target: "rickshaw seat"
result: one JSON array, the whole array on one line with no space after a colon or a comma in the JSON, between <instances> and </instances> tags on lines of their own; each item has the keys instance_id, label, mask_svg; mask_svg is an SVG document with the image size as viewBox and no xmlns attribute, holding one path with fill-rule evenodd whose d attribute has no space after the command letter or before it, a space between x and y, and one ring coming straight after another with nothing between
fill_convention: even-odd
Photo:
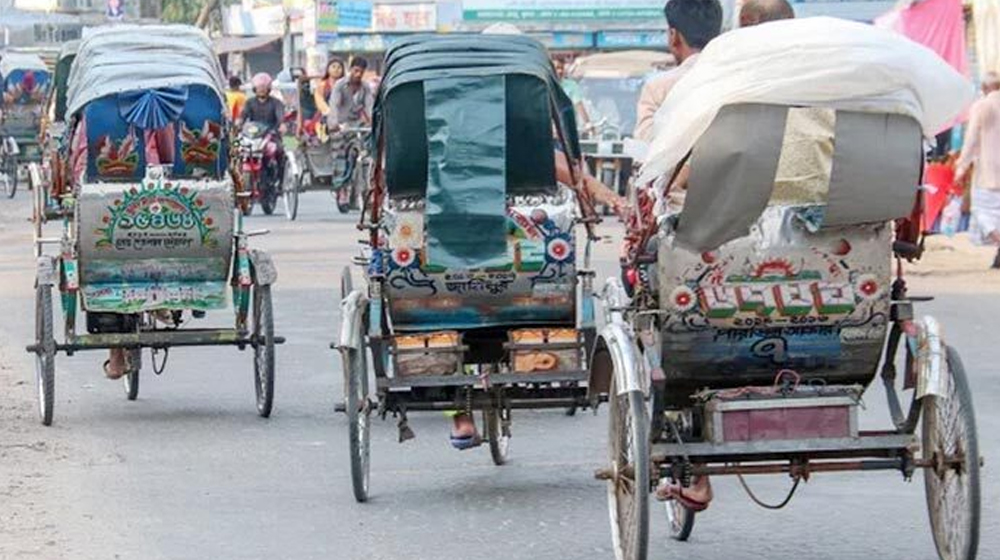
<instances>
[{"instance_id":1,"label":"rickshaw seat","mask_svg":"<svg viewBox=\"0 0 1000 560\"><path fill-rule=\"evenodd\" d=\"M808 382L868 385L879 363L889 321L893 230L890 221L910 213L918 188L922 162L920 125L908 117L768 105L742 105L725 107L692 150L688 193L676 221L667 220L665 234L657 240L657 266L653 275L662 312L662 362L671 406L685 406L697 390L772 384L779 369L795 370ZM800 153L829 154L799 166L810 185L781 184L788 159ZM829 126L817 126L812 137L795 136L798 147L791 146L791 122L804 116L815 125L827 119Z\"/></svg>"}]
</instances>

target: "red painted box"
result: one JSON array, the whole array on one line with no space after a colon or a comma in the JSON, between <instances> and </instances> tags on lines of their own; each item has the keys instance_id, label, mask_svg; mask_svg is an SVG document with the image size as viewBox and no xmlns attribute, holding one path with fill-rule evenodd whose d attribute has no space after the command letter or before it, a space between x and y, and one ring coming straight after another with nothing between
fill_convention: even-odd
<instances>
[{"instance_id":1,"label":"red painted box","mask_svg":"<svg viewBox=\"0 0 1000 560\"><path fill-rule=\"evenodd\" d=\"M706 439L716 443L777 440L791 440L821 438L846 438L858 436L857 411L861 393L854 387L826 388L821 392L811 390L795 391L788 395L761 395L757 394L728 397L723 393L711 397L705 405L705 417Z\"/></svg>"}]
</instances>

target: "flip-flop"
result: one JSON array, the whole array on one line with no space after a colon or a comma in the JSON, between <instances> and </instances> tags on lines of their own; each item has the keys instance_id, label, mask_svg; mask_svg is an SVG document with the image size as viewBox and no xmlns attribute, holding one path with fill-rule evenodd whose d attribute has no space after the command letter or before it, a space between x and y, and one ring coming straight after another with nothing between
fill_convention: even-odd
<instances>
[{"instance_id":1,"label":"flip-flop","mask_svg":"<svg viewBox=\"0 0 1000 560\"><path fill-rule=\"evenodd\" d=\"M455 449L462 450L472 449L481 445L483 440L477 435L472 435L470 436L464 436L460 437L452 436L450 438L450 443Z\"/></svg>"},{"instance_id":2,"label":"flip-flop","mask_svg":"<svg viewBox=\"0 0 1000 560\"><path fill-rule=\"evenodd\" d=\"M708 508L709 503L693 499L685 495L682 487L674 485L667 485L656 490L655 494L656 500L663 501L676 500L689 510L696 512L704 511Z\"/></svg>"}]
</instances>

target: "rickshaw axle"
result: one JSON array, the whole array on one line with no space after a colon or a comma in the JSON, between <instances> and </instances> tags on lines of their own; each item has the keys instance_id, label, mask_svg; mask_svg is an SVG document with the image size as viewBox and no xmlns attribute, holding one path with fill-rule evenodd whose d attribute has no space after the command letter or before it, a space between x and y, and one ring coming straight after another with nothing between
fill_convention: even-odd
<instances>
[{"instance_id":1,"label":"rickshaw axle","mask_svg":"<svg viewBox=\"0 0 1000 560\"><path fill-rule=\"evenodd\" d=\"M136 333L93 334L76 337L70 342L55 344L55 350L71 355L78 351L124 348L126 349L147 348L164 349L174 347L209 346L237 346L242 349L248 346L254 346L260 342L255 337L246 335L231 329L187 329L183 330L167 330ZM28 352L37 353L42 349L36 343L26 347ZM285 344L285 337L274 336L274 344Z\"/></svg>"}]
</instances>

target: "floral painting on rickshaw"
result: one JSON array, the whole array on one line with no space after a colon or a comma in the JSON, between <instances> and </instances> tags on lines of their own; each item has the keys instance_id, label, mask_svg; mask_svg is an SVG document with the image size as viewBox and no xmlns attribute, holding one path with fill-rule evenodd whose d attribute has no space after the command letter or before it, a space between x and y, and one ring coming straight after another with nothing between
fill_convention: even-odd
<instances>
[{"instance_id":1,"label":"floral painting on rickshaw","mask_svg":"<svg viewBox=\"0 0 1000 560\"><path fill-rule=\"evenodd\" d=\"M5 105L33 105L41 102L45 99L48 75L43 72L37 72L30 70L26 70L18 77L16 73L7 78L3 99Z\"/></svg>"},{"instance_id":2,"label":"floral painting on rickshaw","mask_svg":"<svg viewBox=\"0 0 1000 560\"><path fill-rule=\"evenodd\" d=\"M181 155L186 167L212 170L218 165L221 148L222 128L219 123L206 120L200 130L194 130L188 127L186 123L181 122Z\"/></svg>"},{"instance_id":3,"label":"floral painting on rickshaw","mask_svg":"<svg viewBox=\"0 0 1000 560\"><path fill-rule=\"evenodd\" d=\"M99 138L96 147L95 165L99 176L112 178L117 177L133 177L139 165L139 157L135 135L129 132L119 143L112 139L110 135L104 135Z\"/></svg>"},{"instance_id":4,"label":"floral painting on rickshaw","mask_svg":"<svg viewBox=\"0 0 1000 560\"><path fill-rule=\"evenodd\" d=\"M148 183L143 187L132 187L109 205L101 219L102 225L95 232L98 236L96 247L100 249L133 250L155 249L214 248L219 243L214 234L218 231L208 204L195 191L179 185L162 183Z\"/></svg>"}]
</instances>

